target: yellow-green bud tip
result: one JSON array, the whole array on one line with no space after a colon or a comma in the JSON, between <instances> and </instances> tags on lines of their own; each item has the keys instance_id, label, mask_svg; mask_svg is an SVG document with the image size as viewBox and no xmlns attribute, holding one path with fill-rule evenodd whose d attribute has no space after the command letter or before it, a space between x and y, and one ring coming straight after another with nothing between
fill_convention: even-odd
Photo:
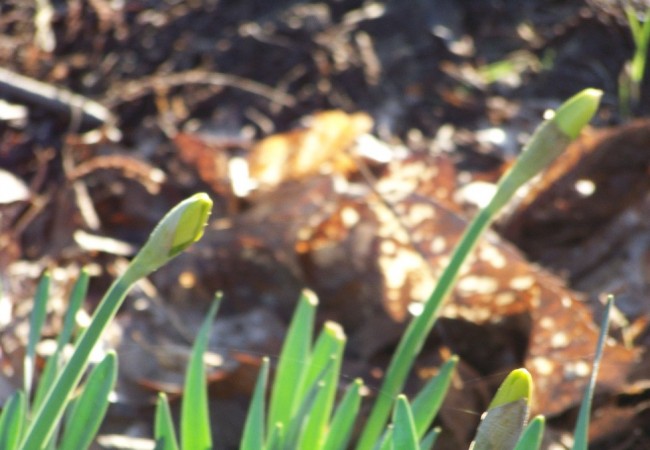
<instances>
[{"instance_id":1,"label":"yellow-green bud tip","mask_svg":"<svg viewBox=\"0 0 650 450\"><path fill-rule=\"evenodd\" d=\"M521 368L512 371L502 383L489 406L488 410L498 407L502 405L523 399L528 403L532 396L533 382L530 373L525 369Z\"/></svg>"},{"instance_id":2,"label":"yellow-green bud tip","mask_svg":"<svg viewBox=\"0 0 650 450\"><path fill-rule=\"evenodd\" d=\"M588 88L578 93L563 103L556 112L552 120L558 127L561 131L572 139L576 138L579 134L582 128L592 119L598 108L603 93L600 89Z\"/></svg>"},{"instance_id":3,"label":"yellow-green bud tip","mask_svg":"<svg viewBox=\"0 0 650 450\"><path fill-rule=\"evenodd\" d=\"M181 214L176 226L175 232L173 238L169 256L173 256L179 253L198 240L202 237L206 223L211 211L213 203L209 196L204 193L198 193L180 203L176 208Z\"/></svg>"}]
</instances>

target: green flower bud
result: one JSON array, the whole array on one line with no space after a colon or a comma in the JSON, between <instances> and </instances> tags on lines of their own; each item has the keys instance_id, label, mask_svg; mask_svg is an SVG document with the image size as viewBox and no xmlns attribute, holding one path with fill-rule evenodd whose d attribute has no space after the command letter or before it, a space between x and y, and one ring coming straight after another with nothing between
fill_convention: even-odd
<instances>
[{"instance_id":1,"label":"green flower bud","mask_svg":"<svg viewBox=\"0 0 650 450\"><path fill-rule=\"evenodd\" d=\"M572 139L575 139L579 134L581 130L591 119L597 111L603 93L600 89L588 88L578 93L562 104L555 114L552 120L560 129L561 131Z\"/></svg>"},{"instance_id":2,"label":"green flower bud","mask_svg":"<svg viewBox=\"0 0 650 450\"><path fill-rule=\"evenodd\" d=\"M166 263L202 237L204 229L212 207L212 201L206 193L198 193L181 202L165 215L152 232L148 240L129 266L129 274L137 279L146 276Z\"/></svg>"},{"instance_id":3,"label":"green flower bud","mask_svg":"<svg viewBox=\"0 0 650 450\"><path fill-rule=\"evenodd\" d=\"M523 399L528 403L532 395L533 383L530 373L525 369L521 368L512 371L502 383L489 406L488 410L495 408L502 405L522 399Z\"/></svg>"}]
</instances>

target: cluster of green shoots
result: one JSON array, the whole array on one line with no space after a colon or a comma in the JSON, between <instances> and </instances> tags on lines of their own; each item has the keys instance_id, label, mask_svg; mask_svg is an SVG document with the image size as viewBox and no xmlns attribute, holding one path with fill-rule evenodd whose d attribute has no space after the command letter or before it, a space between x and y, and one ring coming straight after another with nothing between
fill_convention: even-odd
<instances>
[{"instance_id":1,"label":"cluster of green shoots","mask_svg":"<svg viewBox=\"0 0 650 450\"><path fill-rule=\"evenodd\" d=\"M626 63L619 77L619 98L621 113L624 117L630 117L634 108L639 104L641 96L641 87L646 69L646 63L650 42L650 9L645 11L642 22L639 18L637 11L633 6L629 4L624 8L632 36L635 49L632 59Z\"/></svg>"},{"instance_id":2,"label":"cluster of green shoots","mask_svg":"<svg viewBox=\"0 0 650 450\"><path fill-rule=\"evenodd\" d=\"M432 448L440 431L433 423L447 392L458 358L452 356L411 400L401 393L407 377L438 315L441 306L450 293L462 265L485 230L518 189L561 153L597 110L601 92L588 88L565 102L554 115L539 127L516 162L500 181L494 198L473 220L463 235L446 269L420 315L414 317L405 332L389 366L369 416L361 428L357 422L364 392L362 379L354 380L337 403L340 373L346 338L343 329L336 323L326 323L313 342L316 299L307 293L300 300L287 333L266 404L270 366L268 358L263 360L245 424L240 448L244 450L307 449L338 450L354 446L360 450L423 450ZM83 271L72 292L62 331L58 337L56 351L49 357L36 388L34 382L36 345L44 322L50 279L46 274L38 286L32 315L24 369L24 387L8 400L0 415L0 449L12 450L87 449L95 438L109 404L109 396L117 377L117 357L110 351L81 381L89 366L91 351L118 310L132 285L164 264L200 238L212 205L208 195L198 194L176 205L159 223L144 246L122 275L116 279L98 306L89 325L74 340L75 316L82 303L88 284L88 276ZM165 395L159 394L154 427L156 450L201 450L213 448L203 356L220 299L216 299L198 333L187 370L178 434ZM544 418L540 416L528 421L533 385L530 375L524 368L508 374L483 416L472 445L472 449L539 449L544 431ZM588 421L598 362L601 358L611 301L603 322L591 380L587 387L574 437L576 450L586 449ZM71 340L74 351L66 362L61 351ZM353 432L362 429L358 438Z\"/></svg>"}]
</instances>

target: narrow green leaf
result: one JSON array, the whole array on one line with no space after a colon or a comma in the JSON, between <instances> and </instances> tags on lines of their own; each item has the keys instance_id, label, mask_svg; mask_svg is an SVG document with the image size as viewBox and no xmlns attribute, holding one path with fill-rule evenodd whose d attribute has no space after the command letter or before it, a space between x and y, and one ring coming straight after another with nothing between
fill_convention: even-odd
<instances>
[{"instance_id":1,"label":"narrow green leaf","mask_svg":"<svg viewBox=\"0 0 650 450\"><path fill-rule=\"evenodd\" d=\"M297 409L288 422L284 440L280 446L284 449L292 449L299 448L298 444L307 421L312 410L315 402L320 392L324 388L325 384L322 380L333 367L333 362L327 365L316 380L307 390L306 394L302 396L302 401Z\"/></svg>"},{"instance_id":2,"label":"narrow green leaf","mask_svg":"<svg viewBox=\"0 0 650 450\"><path fill-rule=\"evenodd\" d=\"M27 347L24 359L24 372L23 387L25 392L26 398L30 399L32 389L35 367L36 347L40 339L42 328L45 321L51 280L50 272L45 272L39 282L34 298L34 303L30 320L30 324Z\"/></svg>"},{"instance_id":3,"label":"narrow green leaf","mask_svg":"<svg viewBox=\"0 0 650 450\"><path fill-rule=\"evenodd\" d=\"M642 26L636 15L636 11L631 7L626 8L629 25L633 35L635 46L635 50L631 64L631 78L635 85L635 90L637 90L644 77L648 49L650 38L650 15L648 10L645 15L643 24Z\"/></svg>"},{"instance_id":4,"label":"narrow green leaf","mask_svg":"<svg viewBox=\"0 0 650 450\"><path fill-rule=\"evenodd\" d=\"M39 384L36 389L32 406L35 409L39 408L49 389L53 384L61 368L61 360L60 356L66 344L68 344L74 330L76 321L76 315L85 299L89 282L89 276L87 270L82 270L74 286L70 295L68 306L64 319L63 326L57 338L57 346L54 352L48 359L41 375Z\"/></svg>"},{"instance_id":5,"label":"narrow green leaf","mask_svg":"<svg viewBox=\"0 0 650 450\"><path fill-rule=\"evenodd\" d=\"M282 446L282 442L284 439L284 429L282 423L276 423L270 430L269 435L268 442L267 440L266 450L281 450Z\"/></svg>"},{"instance_id":6,"label":"narrow green leaf","mask_svg":"<svg viewBox=\"0 0 650 450\"><path fill-rule=\"evenodd\" d=\"M271 429L279 423L283 425L284 430L288 430L288 423L295 409L301 404L301 400L296 395L296 388L300 385L306 371L308 362L311 356L311 346L314 327L314 319L317 300L314 294L308 291L304 291L301 297L284 340L271 393L267 427Z\"/></svg>"},{"instance_id":7,"label":"narrow green leaf","mask_svg":"<svg viewBox=\"0 0 650 450\"><path fill-rule=\"evenodd\" d=\"M413 413L418 438L421 438L433 422L446 396L453 374L458 362L458 357L454 355L447 361L443 365L437 375L429 380L413 400L411 408ZM389 439L382 439L381 450L389 450L392 440L390 437L391 430L386 430Z\"/></svg>"},{"instance_id":8,"label":"narrow green leaf","mask_svg":"<svg viewBox=\"0 0 650 450\"><path fill-rule=\"evenodd\" d=\"M437 439L441 432L441 427L435 427L425 434L420 443L419 450L432 450L434 445Z\"/></svg>"},{"instance_id":9,"label":"narrow green leaf","mask_svg":"<svg viewBox=\"0 0 650 450\"><path fill-rule=\"evenodd\" d=\"M63 326L57 338L57 348L61 349L70 342L73 333L76 327L76 316L82 305L87 293L89 282L89 275L87 269L82 269L70 295L67 310L64 319Z\"/></svg>"},{"instance_id":10,"label":"narrow green leaf","mask_svg":"<svg viewBox=\"0 0 650 450\"><path fill-rule=\"evenodd\" d=\"M412 411L407 399L406 396L400 394L396 400L393 418L393 448L401 450L418 450L419 448Z\"/></svg>"},{"instance_id":11,"label":"narrow green leaf","mask_svg":"<svg viewBox=\"0 0 650 450\"><path fill-rule=\"evenodd\" d=\"M412 403L412 409L418 437L422 437L426 431L431 425L435 419L448 391L455 369L458 363L458 357L454 355L447 361L441 367L438 374L428 381L421 391L417 394Z\"/></svg>"},{"instance_id":12,"label":"narrow green leaf","mask_svg":"<svg viewBox=\"0 0 650 450\"><path fill-rule=\"evenodd\" d=\"M263 358L262 363L250 406L248 411L240 447L241 450L263 450L265 437L265 403L264 399L269 375L269 358Z\"/></svg>"},{"instance_id":13,"label":"narrow green leaf","mask_svg":"<svg viewBox=\"0 0 650 450\"><path fill-rule=\"evenodd\" d=\"M515 447L514 450L538 450L541 448L543 435L545 426L545 420L544 416L538 415L532 419L528 425L524 430Z\"/></svg>"},{"instance_id":14,"label":"narrow green leaf","mask_svg":"<svg viewBox=\"0 0 650 450\"><path fill-rule=\"evenodd\" d=\"M14 450L19 444L27 419L27 404L26 397L23 391L16 391L8 400L5 404L0 415L0 449L9 450Z\"/></svg>"},{"instance_id":15,"label":"narrow green leaf","mask_svg":"<svg viewBox=\"0 0 650 450\"><path fill-rule=\"evenodd\" d=\"M207 384L203 358L206 351L212 324L221 300L220 294L218 294L209 311L198 333L192 351L186 375L184 394L181 407L181 449L207 450L212 448L212 442L207 391Z\"/></svg>"},{"instance_id":16,"label":"narrow green leaf","mask_svg":"<svg viewBox=\"0 0 650 450\"><path fill-rule=\"evenodd\" d=\"M342 357L346 339L341 326L333 322L326 322L315 344L306 379L307 383L315 381L319 373L331 363L331 370L327 372L326 376L320 379L324 384L315 400L302 433L298 448L318 448L322 445L327 429L327 425L333 408L340 372Z\"/></svg>"},{"instance_id":17,"label":"narrow green leaf","mask_svg":"<svg viewBox=\"0 0 650 450\"><path fill-rule=\"evenodd\" d=\"M636 10L633 6L629 5L624 8L630 29L635 45L639 45L641 41L641 25L637 16Z\"/></svg>"},{"instance_id":18,"label":"narrow green leaf","mask_svg":"<svg viewBox=\"0 0 650 450\"><path fill-rule=\"evenodd\" d=\"M155 450L178 450L178 443L175 431L174 424L166 394L164 393L159 393L156 408L154 428L154 438L156 442L156 446Z\"/></svg>"},{"instance_id":19,"label":"narrow green leaf","mask_svg":"<svg viewBox=\"0 0 650 450\"><path fill-rule=\"evenodd\" d=\"M117 377L117 358L115 353L110 351L98 365L91 371L78 399L74 403L68 415L59 449L75 449L82 450L88 448L97 434L109 405L109 395L113 388Z\"/></svg>"},{"instance_id":20,"label":"narrow green leaf","mask_svg":"<svg viewBox=\"0 0 650 450\"><path fill-rule=\"evenodd\" d=\"M361 390L364 382L360 379L356 379L348 388L345 394L335 412L321 450L337 450L347 448L351 437L354 424L357 418L361 402Z\"/></svg>"},{"instance_id":21,"label":"narrow green leaf","mask_svg":"<svg viewBox=\"0 0 650 450\"><path fill-rule=\"evenodd\" d=\"M587 450L588 446L588 439L589 423L591 408L596 382L601 360L603 355L604 347L608 332L610 321L611 312L614 302L614 297L610 295L608 298L604 314L602 319L600 332L593 364L592 372L588 384L587 384L579 412L578 419L574 433L574 443L571 450Z\"/></svg>"}]
</instances>

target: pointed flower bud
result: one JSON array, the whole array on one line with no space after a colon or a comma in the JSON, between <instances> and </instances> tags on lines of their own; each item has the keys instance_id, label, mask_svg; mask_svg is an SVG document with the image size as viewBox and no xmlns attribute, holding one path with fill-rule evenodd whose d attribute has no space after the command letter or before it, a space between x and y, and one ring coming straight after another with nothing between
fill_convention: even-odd
<instances>
[{"instance_id":1,"label":"pointed flower bud","mask_svg":"<svg viewBox=\"0 0 650 450\"><path fill-rule=\"evenodd\" d=\"M198 193L181 202L168 212L158 224L141 250L136 256L128 269L135 278L146 276L166 263L202 237L204 229L212 207L212 201L206 193Z\"/></svg>"},{"instance_id":2,"label":"pointed flower bud","mask_svg":"<svg viewBox=\"0 0 650 450\"><path fill-rule=\"evenodd\" d=\"M589 122L596 112L600 102L603 92L600 90L592 88L587 88L575 95L560 106L552 120L564 133L572 139L575 139L579 134L582 128Z\"/></svg>"},{"instance_id":3,"label":"pointed flower bud","mask_svg":"<svg viewBox=\"0 0 650 450\"><path fill-rule=\"evenodd\" d=\"M593 88L589 88L578 93L562 104L551 119L545 121L539 126L513 165L500 181L495 195L487 208L491 214L496 214L512 197L518 188L529 181L565 151L570 142L577 137L583 127L591 120L597 109L603 92Z\"/></svg>"},{"instance_id":4,"label":"pointed flower bud","mask_svg":"<svg viewBox=\"0 0 650 450\"><path fill-rule=\"evenodd\" d=\"M532 396L533 382L530 373L525 369L521 368L512 371L501 384L490 404L488 410L495 408L502 405L522 399L529 403Z\"/></svg>"}]
</instances>

